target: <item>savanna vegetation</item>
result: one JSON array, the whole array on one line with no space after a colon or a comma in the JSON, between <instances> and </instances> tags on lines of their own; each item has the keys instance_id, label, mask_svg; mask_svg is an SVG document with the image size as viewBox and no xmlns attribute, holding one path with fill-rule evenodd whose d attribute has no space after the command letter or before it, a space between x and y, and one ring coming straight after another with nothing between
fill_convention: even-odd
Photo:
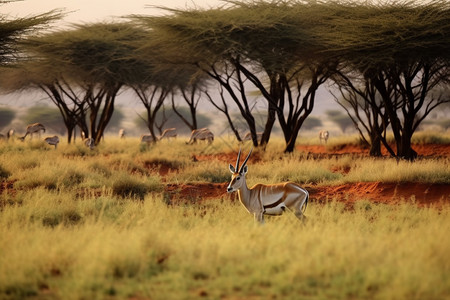
<instances>
[{"instance_id":1,"label":"savanna vegetation","mask_svg":"<svg viewBox=\"0 0 450 300\"><path fill-rule=\"evenodd\" d=\"M9 92L43 91L58 109L67 132L67 139L54 148L37 137L22 143L14 139L0 141L0 299L444 299L450 294L450 254L449 155L425 156L413 149L424 143L450 144L449 134L417 134L418 128L436 108L448 106L450 8L449 1L254 1L224 1L224 6L208 9L164 9L165 16L127 16L118 22L76 24L65 30L47 30L51 22L63 16L59 10L12 21L0 13L0 89ZM105 137L106 128L114 121L116 97L125 90L132 91L145 108L142 118L154 140L166 123L164 114L169 107L190 130L203 124L197 113L200 99L206 99L224 115L235 137L217 136L213 144L186 145L184 139L142 145L136 137L117 138ZM248 184L295 181L310 191L311 201L306 211L307 223L301 223L291 214L267 219L265 226L257 226L235 197L225 192L229 176L228 164L234 162L240 145L246 152L255 145L249 164ZM347 114L328 110L329 119L343 130L353 123L361 137L332 138L324 148L324 156L299 150L317 145L317 137L297 139L303 128L320 126L320 120L309 119L315 105L318 88L333 85L335 97ZM314 193L325 186L358 185L365 182L396 183L393 194L404 184L411 188L396 204L372 200L364 190L355 200L347 192L329 193L320 198ZM366 147L371 156L354 154L329 155L325 152L343 148L349 144ZM434 202L418 205L414 185L428 184L424 194L434 194ZM33 120L49 126L54 110L34 110ZM76 127L96 142L92 150L73 139ZM8 109L2 109L0 127L6 127L15 114ZM244 130L251 131L252 143L237 144ZM272 130L277 120L281 134L277 138ZM211 195L201 186L224 191ZM177 107L174 97L181 97L184 107ZM381 157L384 149L395 159ZM236 122L232 106L241 115ZM437 195L430 187L443 187ZM237 122L243 122L245 130L237 128ZM262 138L257 140L257 131L263 130ZM261 99L264 111L256 106Z\"/></svg>"},{"instance_id":2,"label":"savanna vegetation","mask_svg":"<svg viewBox=\"0 0 450 300\"><path fill-rule=\"evenodd\" d=\"M188 118L178 114L189 129L198 128L197 110L201 97L210 102L224 115L238 141L242 132L250 131L254 146L267 147L276 120L285 140L284 153L293 152L300 131L316 105L317 91L323 86L333 86L333 93L361 135L361 139L370 147L371 156L380 156L382 145L393 157L414 160L418 155L411 146L411 137L431 112L450 102L448 94L450 39L449 31L450 7L448 1L314 1L259 1L224 1L224 5L209 9L195 8L178 9L162 8L166 14L161 16L124 16L120 21L73 25L68 29L27 34L21 31L14 35L1 28L7 37L0 45L8 50L0 59L10 59L9 67L0 69L0 89L10 92L37 90L45 93L59 110L63 118L70 144L76 126L99 144L113 115L116 96L126 89L133 90L145 108L148 131L156 142L156 115L167 103L178 113L174 98L180 98L190 112ZM254 115L259 99L266 116L261 139L257 139L257 122ZM240 113L246 128L238 130L230 115L231 107ZM395 138L395 148L387 142L386 136L391 133ZM59 15L48 13L46 23Z\"/></svg>"},{"instance_id":3,"label":"savanna vegetation","mask_svg":"<svg viewBox=\"0 0 450 300\"><path fill-rule=\"evenodd\" d=\"M450 292L450 267L448 263L450 219L448 196L443 193L440 206L419 207L412 202L414 195L397 205L376 203L362 197L349 206L344 195L329 195L328 201L318 203L313 192L306 213L308 219L305 225L288 213L281 217L268 218L265 226L258 226L233 195L226 194L225 189L230 176L227 163L234 163L238 146L233 138L222 137L209 146L201 144L187 146L182 136L172 142L164 141L150 147L134 138L119 139L110 137L93 150L79 143L62 142L56 150L38 139L28 142L0 142L0 179L2 192L0 198L0 298L5 299L249 299L445 299ZM276 138L265 151L255 149L249 162L248 185L293 180L313 191L313 187L370 181L432 183L449 184L450 170L449 157L423 158L413 162L346 155L338 157L311 158L305 153L279 154L284 141ZM201 184L222 185L223 193L215 197L192 196L189 190ZM434 142L449 143L448 135L417 135L413 143ZM327 147L333 149L344 143L358 143L358 138L331 139ZM348 173L332 172L336 166L348 167ZM304 138L303 143L313 145L313 139ZM251 145L247 144L243 146L245 153Z\"/></svg>"}]
</instances>

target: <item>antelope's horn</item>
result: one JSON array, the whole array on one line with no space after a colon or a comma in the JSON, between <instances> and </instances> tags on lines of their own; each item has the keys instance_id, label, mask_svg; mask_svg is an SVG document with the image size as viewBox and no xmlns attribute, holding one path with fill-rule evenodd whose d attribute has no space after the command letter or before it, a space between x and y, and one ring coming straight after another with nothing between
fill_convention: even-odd
<instances>
[{"instance_id":1,"label":"antelope's horn","mask_svg":"<svg viewBox=\"0 0 450 300\"><path fill-rule=\"evenodd\" d=\"M235 169L236 171L239 170L239 164L241 152L241 148L240 147L239 152L237 158L236 165Z\"/></svg>"},{"instance_id":2,"label":"antelope's horn","mask_svg":"<svg viewBox=\"0 0 450 300\"><path fill-rule=\"evenodd\" d=\"M252 152L253 148L252 148L247 156L244 161L242 165L240 171L239 169L239 173L240 173L246 164Z\"/></svg>"}]
</instances>

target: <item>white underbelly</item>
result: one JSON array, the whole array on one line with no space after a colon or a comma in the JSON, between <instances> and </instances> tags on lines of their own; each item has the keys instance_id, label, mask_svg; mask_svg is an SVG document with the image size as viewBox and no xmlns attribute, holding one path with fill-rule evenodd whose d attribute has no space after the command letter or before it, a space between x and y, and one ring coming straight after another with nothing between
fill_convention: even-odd
<instances>
[{"instance_id":1,"label":"white underbelly","mask_svg":"<svg viewBox=\"0 0 450 300\"><path fill-rule=\"evenodd\" d=\"M280 203L280 204L274 207L270 208L265 208L264 214L269 215L282 215L286 208L286 205L284 203Z\"/></svg>"}]
</instances>

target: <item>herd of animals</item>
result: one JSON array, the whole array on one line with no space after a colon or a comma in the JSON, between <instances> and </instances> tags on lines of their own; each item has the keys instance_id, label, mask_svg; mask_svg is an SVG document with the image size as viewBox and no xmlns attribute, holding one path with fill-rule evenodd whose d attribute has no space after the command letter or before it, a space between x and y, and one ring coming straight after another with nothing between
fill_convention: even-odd
<instances>
[{"instance_id":1,"label":"herd of animals","mask_svg":"<svg viewBox=\"0 0 450 300\"><path fill-rule=\"evenodd\" d=\"M18 141L19 140L23 142L27 136L31 136L30 137L31 140L34 134L38 134L40 137L41 131L44 132L47 130L43 124L39 123L34 123L29 125L26 128L26 132L24 136L18 137ZM56 135L52 136L51 136L44 138L44 141L48 144L54 146L56 150L58 144L60 141L59 137ZM7 133L6 137L5 135L0 133L0 140L8 140L14 137L15 135L15 131L14 129L10 129ZM83 141L86 146L92 149L94 148L94 140L91 138L83 138Z\"/></svg>"},{"instance_id":2,"label":"herd of animals","mask_svg":"<svg viewBox=\"0 0 450 300\"><path fill-rule=\"evenodd\" d=\"M210 145L214 140L214 134L207 128L198 129L192 130L189 141L185 144L193 144L198 142L196 141L205 141ZM27 126L25 135L17 138L23 142L28 135L31 140L35 133L40 136L41 131L45 133L46 129L42 123L34 123ZM160 136L156 140L161 140L166 139L168 140L177 138L177 132L176 128L169 128L164 130ZM60 141L59 136L55 135L44 138L44 141L48 144L54 146L56 148ZM95 142L93 138L85 137L82 131L82 137L84 145L92 150L95 146ZM155 141L151 134L143 134L140 138L140 142L149 144ZM15 129L10 129L6 135L0 133L0 140L9 140L15 136ZM322 140L326 144L329 137L329 132L325 130L319 131L319 139L322 144ZM247 132L241 141L250 141L252 138L250 132ZM124 129L119 129L119 138L125 138L126 133ZM263 132L257 132L257 138L260 142Z\"/></svg>"}]
</instances>

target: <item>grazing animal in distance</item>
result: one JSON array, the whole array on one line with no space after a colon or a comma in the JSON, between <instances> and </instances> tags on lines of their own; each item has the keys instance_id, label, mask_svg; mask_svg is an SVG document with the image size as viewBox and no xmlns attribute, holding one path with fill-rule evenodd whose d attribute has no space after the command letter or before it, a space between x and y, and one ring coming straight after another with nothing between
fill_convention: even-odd
<instances>
[{"instance_id":1,"label":"grazing animal in distance","mask_svg":"<svg viewBox=\"0 0 450 300\"><path fill-rule=\"evenodd\" d=\"M246 141L251 141L252 139L251 132L247 132L244 136L242 140L243 142ZM262 138L263 132L258 132L256 133L257 137L258 143L260 142Z\"/></svg>"},{"instance_id":2,"label":"grazing animal in distance","mask_svg":"<svg viewBox=\"0 0 450 300\"><path fill-rule=\"evenodd\" d=\"M164 130L159 138L159 140L163 140L161 139L166 138L168 141L170 137L175 139L177 137L177 133L176 128L169 128Z\"/></svg>"},{"instance_id":3,"label":"grazing animal in distance","mask_svg":"<svg viewBox=\"0 0 450 300\"><path fill-rule=\"evenodd\" d=\"M56 136L46 137L44 140L47 144L52 145L54 145L56 150L59 141L60 141L58 136L54 135Z\"/></svg>"},{"instance_id":4,"label":"grazing animal in distance","mask_svg":"<svg viewBox=\"0 0 450 300\"><path fill-rule=\"evenodd\" d=\"M193 144L197 142L197 140L206 140L210 145L214 140L214 134L207 128L203 128L199 129L196 129L191 132L190 140L186 143L189 144Z\"/></svg>"},{"instance_id":5,"label":"grazing animal in distance","mask_svg":"<svg viewBox=\"0 0 450 300\"><path fill-rule=\"evenodd\" d=\"M235 168L231 163L228 167L232 174L231 180L227 188L228 194L237 190L239 199L248 212L254 215L255 220L262 224L264 223L264 215L270 215L274 216L283 214L287 208L293 212L297 218L303 221L305 217L303 213L306 209L309 197L309 193L299 185L293 182L288 182L273 184L257 184L249 189L246 183L246 175L248 170L247 163L252 151L251 149L241 166L239 166L241 150L239 150Z\"/></svg>"},{"instance_id":6,"label":"grazing animal in distance","mask_svg":"<svg viewBox=\"0 0 450 300\"><path fill-rule=\"evenodd\" d=\"M87 138L83 140L84 145L92 150L95 148L95 142L93 138Z\"/></svg>"},{"instance_id":7,"label":"grazing animal in distance","mask_svg":"<svg viewBox=\"0 0 450 300\"><path fill-rule=\"evenodd\" d=\"M153 142L154 140L152 135L150 134L143 134L142 136L141 134L140 141L141 143L145 143L149 144Z\"/></svg>"},{"instance_id":8,"label":"grazing animal in distance","mask_svg":"<svg viewBox=\"0 0 450 300\"><path fill-rule=\"evenodd\" d=\"M33 123L35 124L31 124L26 127L26 132L24 136L18 138L23 142L27 135L30 135L30 138L32 138L33 134L38 133L40 136L40 134L41 129L44 133L46 131L45 126L40 123Z\"/></svg>"},{"instance_id":9,"label":"grazing animal in distance","mask_svg":"<svg viewBox=\"0 0 450 300\"><path fill-rule=\"evenodd\" d=\"M15 134L15 130L14 129L10 129L7 133L7 137L8 139L12 138Z\"/></svg>"},{"instance_id":10,"label":"grazing animal in distance","mask_svg":"<svg viewBox=\"0 0 450 300\"><path fill-rule=\"evenodd\" d=\"M120 139L125 138L125 131L122 127L122 129L120 129L118 134Z\"/></svg>"},{"instance_id":11,"label":"grazing animal in distance","mask_svg":"<svg viewBox=\"0 0 450 300\"><path fill-rule=\"evenodd\" d=\"M326 145L327 143L327 141L329 137L329 133L327 130L323 130L319 132L319 139L321 144L323 139L324 140Z\"/></svg>"}]
</instances>

